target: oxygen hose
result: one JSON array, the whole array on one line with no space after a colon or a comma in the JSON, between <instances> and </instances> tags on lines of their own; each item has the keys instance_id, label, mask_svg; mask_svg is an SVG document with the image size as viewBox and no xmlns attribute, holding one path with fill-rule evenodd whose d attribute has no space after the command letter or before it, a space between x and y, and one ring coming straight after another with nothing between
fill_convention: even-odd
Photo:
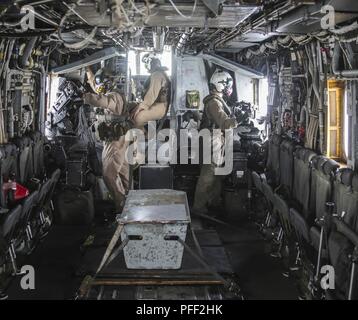
<instances>
[{"instance_id":1,"label":"oxygen hose","mask_svg":"<svg viewBox=\"0 0 358 320\"><path fill-rule=\"evenodd\" d=\"M20 64L22 68L24 68L28 66L30 57L31 57L31 54L37 40L37 37L32 37L28 42L25 47L23 53L21 57Z\"/></svg>"}]
</instances>

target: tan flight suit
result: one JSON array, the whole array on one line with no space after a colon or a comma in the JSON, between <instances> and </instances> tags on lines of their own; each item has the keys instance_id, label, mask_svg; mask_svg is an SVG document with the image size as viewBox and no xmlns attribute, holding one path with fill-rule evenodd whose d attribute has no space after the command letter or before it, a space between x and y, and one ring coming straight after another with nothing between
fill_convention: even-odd
<instances>
[{"instance_id":1,"label":"tan flight suit","mask_svg":"<svg viewBox=\"0 0 358 320\"><path fill-rule=\"evenodd\" d=\"M210 164L202 164L199 178L196 187L194 200L193 211L206 214L209 206L217 202L220 197L221 191L221 187L223 176L215 175L216 164L212 163ZM204 98L204 112L202 121L203 125L203 128L214 129L214 128L223 130L235 128L237 125L236 120L232 118L225 112L221 97L219 94L212 94ZM213 150L215 147L215 141L213 141Z\"/></svg>"},{"instance_id":2,"label":"tan flight suit","mask_svg":"<svg viewBox=\"0 0 358 320\"><path fill-rule=\"evenodd\" d=\"M93 91L96 92L95 81L95 76L91 69L89 67L86 72L87 80L87 82L90 86Z\"/></svg>"},{"instance_id":3,"label":"tan flight suit","mask_svg":"<svg viewBox=\"0 0 358 320\"><path fill-rule=\"evenodd\" d=\"M168 94L169 86L169 80L164 71L158 69L151 74L149 86L146 91L143 101L131 112L131 117L136 127L141 129L148 121L152 121L159 120L165 116L167 112L169 104Z\"/></svg>"},{"instance_id":4,"label":"tan flight suit","mask_svg":"<svg viewBox=\"0 0 358 320\"><path fill-rule=\"evenodd\" d=\"M125 141L125 135L116 141L104 143L104 148L102 156L103 166L103 178L115 202L117 210L121 210L124 203L125 195L129 187L129 165L125 158L125 153L129 143ZM145 94L143 101L131 111L130 117L133 121L136 128L143 129L144 125L149 121L153 121L158 120L164 117L167 111L169 104L168 98L169 80L163 70L158 70L151 73L149 86ZM117 115L121 115L125 112L127 112L124 100L120 94L114 92L104 95L90 94L88 93L84 95L84 102L95 107L105 109L110 113ZM88 81L94 90L94 76L92 72L87 72Z\"/></svg>"},{"instance_id":5,"label":"tan flight suit","mask_svg":"<svg viewBox=\"0 0 358 320\"><path fill-rule=\"evenodd\" d=\"M125 151L128 145L128 144L125 140L125 136L121 136L118 140L104 143L104 147L102 155L103 169L103 178L115 202L116 210L120 211L124 204L125 194L129 187L129 165L125 158ZM122 115L125 111L125 101L121 94L114 92L105 95L103 94L95 94L87 93L83 95L84 103L97 108L105 109L105 112L109 114Z\"/></svg>"}]
</instances>

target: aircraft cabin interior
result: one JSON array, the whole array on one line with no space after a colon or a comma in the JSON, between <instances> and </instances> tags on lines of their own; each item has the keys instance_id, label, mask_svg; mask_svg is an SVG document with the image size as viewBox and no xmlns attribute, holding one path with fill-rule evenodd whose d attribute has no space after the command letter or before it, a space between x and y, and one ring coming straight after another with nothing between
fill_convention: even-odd
<instances>
[{"instance_id":1,"label":"aircraft cabin interior","mask_svg":"<svg viewBox=\"0 0 358 320\"><path fill-rule=\"evenodd\" d=\"M358 300L358 2L353 0L124 0L5 0L0 2L0 300L221 300Z\"/></svg>"}]
</instances>

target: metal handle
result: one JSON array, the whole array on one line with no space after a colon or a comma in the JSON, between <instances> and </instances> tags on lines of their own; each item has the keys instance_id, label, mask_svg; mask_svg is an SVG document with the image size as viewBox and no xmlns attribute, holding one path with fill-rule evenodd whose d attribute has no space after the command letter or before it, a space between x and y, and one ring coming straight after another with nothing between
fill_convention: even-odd
<instances>
[{"instance_id":1,"label":"metal handle","mask_svg":"<svg viewBox=\"0 0 358 320\"><path fill-rule=\"evenodd\" d=\"M165 237L164 235L164 240L169 241L177 241L179 240L179 236L173 235L166 235Z\"/></svg>"},{"instance_id":2,"label":"metal handle","mask_svg":"<svg viewBox=\"0 0 358 320\"><path fill-rule=\"evenodd\" d=\"M140 241L138 240L143 240L143 236L139 235L128 235L128 240L135 240Z\"/></svg>"}]
</instances>

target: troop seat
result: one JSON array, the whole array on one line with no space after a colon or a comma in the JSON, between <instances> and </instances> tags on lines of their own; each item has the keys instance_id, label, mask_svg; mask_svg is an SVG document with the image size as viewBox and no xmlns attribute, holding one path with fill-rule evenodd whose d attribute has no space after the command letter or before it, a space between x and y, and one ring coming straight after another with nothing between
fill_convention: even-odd
<instances>
[{"instance_id":1,"label":"troop seat","mask_svg":"<svg viewBox=\"0 0 358 320\"><path fill-rule=\"evenodd\" d=\"M297 145L289 139L273 134L269 141L267 165L264 176L256 172L251 172L251 180L257 191L263 194L267 201L269 212L279 219L280 230L275 240L280 243L280 249L283 244L288 251L282 251L278 256L288 253L290 268L295 266L298 260L309 268L305 269L312 277L308 284L315 286L314 279L319 280L319 273L320 267L323 263L332 265L335 271L335 289L325 293L330 297L342 299L346 298L351 299L358 298L358 266L358 174L347 168L341 168L337 162L322 155L317 155L314 151ZM290 264L295 257L295 265ZM298 270L301 264L297 264ZM315 274L310 273L315 270ZM305 258L301 257L302 253Z\"/></svg>"},{"instance_id":2,"label":"troop seat","mask_svg":"<svg viewBox=\"0 0 358 320\"><path fill-rule=\"evenodd\" d=\"M289 211L290 202L292 202L292 194L293 169L293 153L296 147L294 142L286 139L281 142L280 146L279 165L279 187L275 189L274 200L275 211L279 214L281 221L283 227L285 231L290 232Z\"/></svg>"},{"instance_id":3,"label":"troop seat","mask_svg":"<svg viewBox=\"0 0 358 320\"><path fill-rule=\"evenodd\" d=\"M280 135L276 134L272 134L268 141L268 154L265 172L262 176L255 172L252 173L253 182L256 188L262 192L266 200L268 207L268 220L270 220L273 213L274 203L274 189L279 185L280 169L279 163L280 159L280 144L282 139Z\"/></svg>"},{"instance_id":4,"label":"troop seat","mask_svg":"<svg viewBox=\"0 0 358 320\"><path fill-rule=\"evenodd\" d=\"M49 179L50 182L49 185L45 187L48 188L45 193L41 207L39 207L39 213L44 213L47 209L54 210L53 206L52 201L55 191L57 185L61 175L61 169L57 169L52 172L52 173Z\"/></svg>"},{"instance_id":5,"label":"troop seat","mask_svg":"<svg viewBox=\"0 0 358 320\"><path fill-rule=\"evenodd\" d=\"M28 254L33 250L38 242L47 232L52 220L46 217L51 215L50 203L58 180L60 176L60 170L55 170L49 179L46 179L46 175L44 159L44 142L42 134L37 131L26 136L14 139L11 143L0 145L0 152L0 248L0 270L13 270L0 275L6 277L18 274L17 256L21 255ZM11 196L12 192L4 192L4 183L13 181L24 186L30 190L30 195L19 201L15 201ZM11 269L7 266L10 265Z\"/></svg>"},{"instance_id":6,"label":"troop seat","mask_svg":"<svg viewBox=\"0 0 358 320\"><path fill-rule=\"evenodd\" d=\"M51 183L49 192L47 193L44 201L45 205L50 203L52 198L55 191L56 186L59 180L61 175L61 171L60 169L56 169L56 170L52 172L50 179Z\"/></svg>"},{"instance_id":7,"label":"troop seat","mask_svg":"<svg viewBox=\"0 0 358 320\"><path fill-rule=\"evenodd\" d=\"M280 242L280 247L291 254L294 249L294 243L292 240L292 231L290 219L290 207L292 200L293 167L293 154L296 147L295 142L288 139L283 139L280 145L279 164L279 186L274 190L273 201L273 212L278 216L283 233ZM281 244L285 244L284 248Z\"/></svg>"},{"instance_id":8,"label":"troop seat","mask_svg":"<svg viewBox=\"0 0 358 320\"><path fill-rule=\"evenodd\" d=\"M311 212L312 216L308 219L312 219L316 222L310 229L310 238L311 244L315 250L319 251L321 241L323 234L322 235L323 229L319 225L323 220L328 213L329 215L327 204L331 203L333 199L333 183L335 176L335 174L339 167L339 164L335 161L322 156L318 156L312 159L312 177L314 186L311 201Z\"/></svg>"},{"instance_id":9,"label":"troop seat","mask_svg":"<svg viewBox=\"0 0 358 320\"><path fill-rule=\"evenodd\" d=\"M26 245L26 246L25 250L29 250L32 246L31 240L32 242L33 238L33 231L31 227L31 221L30 219L33 208L34 209L37 202L38 196L38 191L34 191L27 197L22 201L22 207L20 219L19 232L20 236L17 240L17 244L19 244L24 241Z\"/></svg>"},{"instance_id":10,"label":"troop seat","mask_svg":"<svg viewBox=\"0 0 358 320\"><path fill-rule=\"evenodd\" d=\"M303 240L307 243L310 243L310 229L314 222L310 213L310 196L316 188L312 188L311 162L314 157L316 157L316 153L308 149L299 146L294 153L294 175L292 195L294 202L294 206L290 208L290 219L293 227L299 240Z\"/></svg>"},{"instance_id":11,"label":"troop seat","mask_svg":"<svg viewBox=\"0 0 358 320\"><path fill-rule=\"evenodd\" d=\"M56 169L51 175L51 177L42 184L39 190L32 193L25 201L23 206L25 206L25 202L27 201L27 207L28 212L26 217L27 223L27 228L26 237L30 247L33 245L32 240L35 238L42 238L46 235L49 228L52 222L51 213L52 208L50 206L55 189L61 173L60 169Z\"/></svg>"},{"instance_id":12,"label":"troop seat","mask_svg":"<svg viewBox=\"0 0 358 320\"><path fill-rule=\"evenodd\" d=\"M16 177L18 175L17 160L18 154L18 150L16 146L12 144L6 144L1 146L0 147L0 168L1 176L3 180L6 180L12 177L12 176Z\"/></svg>"},{"instance_id":13,"label":"troop seat","mask_svg":"<svg viewBox=\"0 0 358 320\"><path fill-rule=\"evenodd\" d=\"M258 191L258 192L263 193L263 185L262 180L260 174L254 171L252 172L251 173L251 177L253 184Z\"/></svg>"},{"instance_id":14,"label":"troop seat","mask_svg":"<svg viewBox=\"0 0 358 320\"><path fill-rule=\"evenodd\" d=\"M294 152L297 145L291 139L286 139L281 142L280 147L280 159L279 164L280 180L279 178L280 191L286 198L290 199L292 196L293 174L294 172L293 168L294 164Z\"/></svg>"},{"instance_id":15,"label":"troop seat","mask_svg":"<svg viewBox=\"0 0 358 320\"><path fill-rule=\"evenodd\" d=\"M46 201L46 198L50 196L50 193L52 188L53 182L51 178L50 178L43 183L39 191L38 192L38 196L37 203L36 208L37 206L38 211L42 210L45 205Z\"/></svg>"},{"instance_id":16,"label":"troop seat","mask_svg":"<svg viewBox=\"0 0 358 320\"><path fill-rule=\"evenodd\" d=\"M12 144L6 144L1 146L0 147L0 186L1 190L0 201L0 206L3 208L8 208L9 204L8 199L7 199L3 189L3 183L13 179L16 179L18 175L17 159L18 157L18 150L16 146Z\"/></svg>"},{"instance_id":17,"label":"troop seat","mask_svg":"<svg viewBox=\"0 0 358 320\"><path fill-rule=\"evenodd\" d=\"M34 132L30 134L30 135L33 145L32 151L33 165L33 173L34 177L38 179L43 180L45 176L45 172L44 153L44 139L43 135L39 132Z\"/></svg>"},{"instance_id":18,"label":"troop seat","mask_svg":"<svg viewBox=\"0 0 358 320\"><path fill-rule=\"evenodd\" d=\"M268 148L268 156L266 165L266 169L265 173L266 177L266 182L275 188L275 187L279 186L280 180L280 145L282 140L281 136L277 134L273 134L269 139Z\"/></svg>"},{"instance_id":19,"label":"troop seat","mask_svg":"<svg viewBox=\"0 0 358 320\"><path fill-rule=\"evenodd\" d=\"M17 273L16 253L14 244L17 236L17 227L21 218L22 207L19 205L13 209L2 213L0 217L0 236L5 246L4 250L0 254L0 258L1 264L5 264L8 262L8 258L10 259L13 270L13 274Z\"/></svg>"},{"instance_id":20,"label":"troop seat","mask_svg":"<svg viewBox=\"0 0 358 320\"><path fill-rule=\"evenodd\" d=\"M265 197L270 208L273 209L274 203L274 191L272 187L267 181L268 180L264 179L262 181L262 190Z\"/></svg>"},{"instance_id":21,"label":"troop seat","mask_svg":"<svg viewBox=\"0 0 358 320\"><path fill-rule=\"evenodd\" d=\"M33 142L31 138L26 136L20 138L14 139L14 143L18 148L18 156L17 160L18 172L18 177L17 181L26 186L30 179L34 177L33 151Z\"/></svg>"},{"instance_id":22,"label":"troop seat","mask_svg":"<svg viewBox=\"0 0 358 320\"><path fill-rule=\"evenodd\" d=\"M278 216L280 220L282 228L283 228L284 234L286 237L290 237L291 233L291 225L289 213L290 213L290 207L288 201L282 198L282 196L276 193L274 193L274 211Z\"/></svg>"},{"instance_id":23,"label":"troop seat","mask_svg":"<svg viewBox=\"0 0 358 320\"><path fill-rule=\"evenodd\" d=\"M35 207L32 209L30 216L30 225L34 237L42 237L43 230L47 222L46 218L48 214L48 206L45 199L52 197L51 192L53 184L53 180L50 178L44 182L38 192L38 195Z\"/></svg>"},{"instance_id":24,"label":"troop seat","mask_svg":"<svg viewBox=\"0 0 358 320\"><path fill-rule=\"evenodd\" d=\"M328 251L330 263L333 267L335 271L335 291L334 289L335 298L348 299L358 298L357 291L358 291L357 278L357 270L356 265L358 261L358 173L354 173L351 169L340 169L337 174L334 183L333 197L335 218L334 217L332 229L328 237Z\"/></svg>"}]
</instances>

